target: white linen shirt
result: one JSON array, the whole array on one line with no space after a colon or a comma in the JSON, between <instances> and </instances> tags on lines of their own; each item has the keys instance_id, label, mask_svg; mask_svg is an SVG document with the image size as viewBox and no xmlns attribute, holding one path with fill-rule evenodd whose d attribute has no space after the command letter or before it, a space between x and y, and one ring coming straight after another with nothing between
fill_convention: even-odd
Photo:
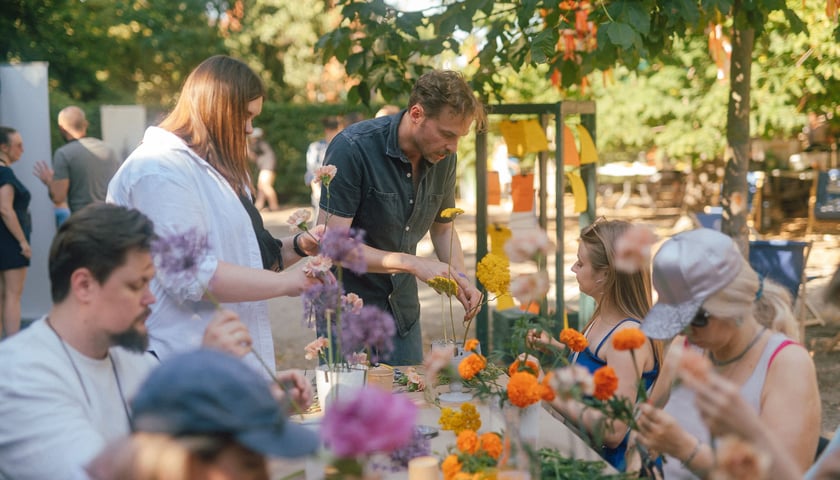
<instances>
[{"instance_id":1,"label":"white linen shirt","mask_svg":"<svg viewBox=\"0 0 840 480\"><path fill-rule=\"evenodd\" d=\"M163 237L193 229L206 233L209 246L207 255L199 260L198 277L188 284L165 284L167 277L157 274L150 284L157 300L147 321L151 348L162 361L176 353L200 347L205 330L215 312L215 304L201 299L220 261L263 270L259 247L250 218L235 192L224 177L175 135L158 127L150 127L146 131L141 145L126 159L109 184L107 202L138 209L153 221L156 234ZM224 308L234 311L248 328L253 340L253 347L273 371L275 367L274 348L266 301L223 303ZM265 373L252 353L244 359L257 370Z\"/></svg>"}]
</instances>

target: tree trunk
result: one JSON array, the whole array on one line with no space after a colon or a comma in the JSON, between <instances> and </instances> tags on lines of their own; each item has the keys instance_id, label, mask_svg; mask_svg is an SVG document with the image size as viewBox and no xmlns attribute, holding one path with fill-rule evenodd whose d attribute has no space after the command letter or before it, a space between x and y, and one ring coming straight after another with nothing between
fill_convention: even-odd
<instances>
[{"instance_id":1,"label":"tree trunk","mask_svg":"<svg viewBox=\"0 0 840 480\"><path fill-rule=\"evenodd\" d=\"M747 206L747 182L746 178L749 162L750 120L750 92L751 66L755 31L751 29L739 29L735 26L733 34L730 76L730 94L728 106L726 137L728 144L721 202L723 209L722 232L735 239L745 256L748 255L748 229L746 224Z\"/></svg>"}]
</instances>

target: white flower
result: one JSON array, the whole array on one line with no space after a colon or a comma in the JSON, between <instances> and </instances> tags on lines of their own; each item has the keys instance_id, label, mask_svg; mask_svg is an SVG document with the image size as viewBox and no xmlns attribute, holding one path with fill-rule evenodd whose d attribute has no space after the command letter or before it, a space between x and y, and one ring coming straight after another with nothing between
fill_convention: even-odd
<instances>
[{"instance_id":1,"label":"white flower","mask_svg":"<svg viewBox=\"0 0 840 480\"><path fill-rule=\"evenodd\" d=\"M516 231L506 243L504 249L508 257L511 262L522 262L535 260L540 256L546 257L554 251L555 247L554 243L549 239L545 231L540 229L534 229L523 231Z\"/></svg>"},{"instance_id":2,"label":"white flower","mask_svg":"<svg viewBox=\"0 0 840 480\"><path fill-rule=\"evenodd\" d=\"M651 248L658 239L658 237L650 227L641 225L633 225L624 232L615 242L615 253L614 258L615 268L626 273L633 273L649 268L651 256Z\"/></svg>"},{"instance_id":3,"label":"white flower","mask_svg":"<svg viewBox=\"0 0 840 480\"><path fill-rule=\"evenodd\" d=\"M544 271L521 275L512 280L510 287L510 294L515 298L523 305L529 305L533 303L538 302L545 296L550 287L548 273Z\"/></svg>"},{"instance_id":4,"label":"white flower","mask_svg":"<svg viewBox=\"0 0 840 480\"><path fill-rule=\"evenodd\" d=\"M314 176L312 182L316 184L321 183L328 186L331 181L335 176L337 172L337 168L333 165L324 165L315 169Z\"/></svg>"},{"instance_id":5,"label":"white flower","mask_svg":"<svg viewBox=\"0 0 840 480\"><path fill-rule=\"evenodd\" d=\"M310 277L317 277L328 272L332 266L332 260L328 257L320 255L308 257L304 266L303 267L304 274Z\"/></svg>"},{"instance_id":6,"label":"white flower","mask_svg":"<svg viewBox=\"0 0 840 480\"><path fill-rule=\"evenodd\" d=\"M285 222L290 225L293 232L301 230L307 230L308 228L307 222L310 220L311 212L307 209L297 209Z\"/></svg>"},{"instance_id":7,"label":"white flower","mask_svg":"<svg viewBox=\"0 0 840 480\"><path fill-rule=\"evenodd\" d=\"M591 396L594 392L594 382L591 374L588 369L579 365L572 365L562 368L556 369L551 379L551 383L556 392L559 397L566 399L572 398L577 390L579 394Z\"/></svg>"}]
</instances>

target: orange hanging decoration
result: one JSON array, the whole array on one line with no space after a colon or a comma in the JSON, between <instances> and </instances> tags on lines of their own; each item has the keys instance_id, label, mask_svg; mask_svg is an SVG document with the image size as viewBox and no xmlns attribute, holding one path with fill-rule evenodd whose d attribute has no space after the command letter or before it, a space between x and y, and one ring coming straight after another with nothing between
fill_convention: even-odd
<instances>
[{"instance_id":1,"label":"orange hanging decoration","mask_svg":"<svg viewBox=\"0 0 840 480\"><path fill-rule=\"evenodd\" d=\"M840 0L827 0L826 9L826 14L829 19L833 21L837 21L838 10L840 10ZM804 5L804 0L803 3Z\"/></svg>"},{"instance_id":2,"label":"orange hanging decoration","mask_svg":"<svg viewBox=\"0 0 840 480\"><path fill-rule=\"evenodd\" d=\"M581 37L585 35L589 29L588 22L588 10L580 9L575 12L575 30Z\"/></svg>"},{"instance_id":3,"label":"orange hanging decoration","mask_svg":"<svg viewBox=\"0 0 840 480\"><path fill-rule=\"evenodd\" d=\"M559 3L559 8L565 10L575 10L578 6L578 2L573 0L564 0Z\"/></svg>"},{"instance_id":4,"label":"orange hanging decoration","mask_svg":"<svg viewBox=\"0 0 840 480\"><path fill-rule=\"evenodd\" d=\"M564 50L563 59L566 60L575 59L575 31L573 30L567 29L563 31L564 45Z\"/></svg>"}]
</instances>

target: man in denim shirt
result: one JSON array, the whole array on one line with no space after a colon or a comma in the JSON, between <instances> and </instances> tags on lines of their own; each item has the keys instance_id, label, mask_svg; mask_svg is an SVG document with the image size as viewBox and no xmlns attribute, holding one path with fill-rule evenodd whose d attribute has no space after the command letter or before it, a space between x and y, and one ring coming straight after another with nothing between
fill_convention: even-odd
<instances>
[{"instance_id":1,"label":"man in denim shirt","mask_svg":"<svg viewBox=\"0 0 840 480\"><path fill-rule=\"evenodd\" d=\"M420 77L412 90L408 108L396 114L354 124L337 135L327 148L325 164L337 166L337 174L328 187L322 189L319 223L326 223L328 227L351 227L365 231L365 256L369 273L360 276L344 271L344 290L360 295L367 305L375 305L393 314L397 327L394 353L385 361L399 365L416 364L422 362L423 350L419 320L420 308L415 277L425 282L436 276L451 277L459 284L458 299L463 305L468 318L474 315L481 301L481 294L466 277L462 247L452 220L440 217L442 210L455 206L456 156L458 140L468 133L474 120L480 128L486 123L484 109L460 74L452 71L432 71ZM438 260L416 256L416 244L429 231Z\"/></svg>"}]
</instances>

